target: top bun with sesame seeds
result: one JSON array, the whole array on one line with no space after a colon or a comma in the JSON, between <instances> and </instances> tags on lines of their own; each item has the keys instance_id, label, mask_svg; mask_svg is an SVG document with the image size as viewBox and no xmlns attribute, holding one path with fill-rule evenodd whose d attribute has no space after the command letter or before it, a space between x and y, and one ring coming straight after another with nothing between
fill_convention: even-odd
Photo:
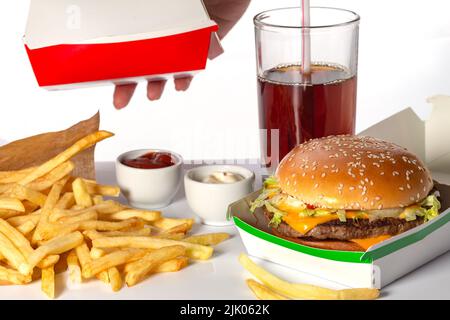
<instances>
[{"instance_id":1,"label":"top bun with sesame seeds","mask_svg":"<svg viewBox=\"0 0 450 320\"><path fill-rule=\"evenodd\" d=\"M427 197L433 187L433 182L429 171L418 157L404 148L393 143L370 137L348 136L332 136L323 138L311 140L294 148L281 162L276 172L280 188L285 193L315 207L350 210L378 210L394 208L403 208L420 201Z\"/></svg>"}]
</instances>

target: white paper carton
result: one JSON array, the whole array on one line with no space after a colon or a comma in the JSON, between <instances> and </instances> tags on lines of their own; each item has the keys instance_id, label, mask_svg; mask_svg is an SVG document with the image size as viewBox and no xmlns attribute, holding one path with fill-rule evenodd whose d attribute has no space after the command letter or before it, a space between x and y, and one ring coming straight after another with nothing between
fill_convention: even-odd
<instances>
[{"instance_id":1,"label":"white paper carton","mask_svg":"<svg viewBox=\"0 0 450 320\"><path fill-rule=\"evenodd\" d=\"M221 46L215 33L219 27L209 17L202 0L38 0L31 0L28 20L24 40L27 52L39 85L51 89L70 88L102 83L125 83L142 79L158 79L194 73L205 68L207 59L211 46Z\"/></svg>"},{"instance_id":2,"label":"white paper carton","mask_svg":"<svg viewBox=\"0 0 450 320\"><path fill-rule=\"evenodd\" d=\"M309 247L283 239L272 234L267 226L260 210L253 214L249 213L250 203L259 195L258 191L229 206L229 214L233 218L249 254L339 283L349 287L369 287L380 288L386 285L438 256L450 250L450 186L438 183L434 184L441 196L442 212L438 217L424 224L372 246L365 252L358 252L327 250ZM429 99L433 106L429 120L423 121L409 108L371 127L360 134L373 136L397 143L416 153L424 160L435 176L450 177L450 145L446 138L450 133L448 125L450 118L450 97L437 96ZM440 181L450 183L450 181Z\"/></svg>"}]
</instances>

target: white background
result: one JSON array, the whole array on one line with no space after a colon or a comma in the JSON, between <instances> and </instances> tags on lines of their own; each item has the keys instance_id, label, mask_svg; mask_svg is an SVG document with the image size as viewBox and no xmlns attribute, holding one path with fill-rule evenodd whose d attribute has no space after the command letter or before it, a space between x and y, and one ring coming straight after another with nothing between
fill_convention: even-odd
<instances>
[{"instance_id":1,"label":"white background","mask_svg":"<svg viewBox=\"0 0 450 320\"><path fill-rule=\"evenodd\" d=\"M102 118L101 128L116 132L115 138L100 144L97 148L97 160L113 160L120 152L136 148L158 147L177 151L187 159L214 158L258 158L257 115L253 24L252 17L259 12L270 8L299 5L300 0L253 0L248 11L236 27L223 42L226 53L208 64L207 70L196 77L189 91L185 93L177 93L170 82L162 100L155 102L147 101L142 84L128 108L117 112L112 105L112 87L106 87L58 92L48 92L38 87L23 47L22 38L28 12L28 1L10 1L3 5L0 14L1 46L0 51L0 141L9 141L41 132L62 129L90 116L100 109ZM422 116L426 116L428 106L425 102L426 97L437 94L450 94L450 2L442 0L370 0L311 0L312 5L338 6L356 11L362 16L360 38L357 132L408 106L414 107Z\"/></svg>"}]
</instances>

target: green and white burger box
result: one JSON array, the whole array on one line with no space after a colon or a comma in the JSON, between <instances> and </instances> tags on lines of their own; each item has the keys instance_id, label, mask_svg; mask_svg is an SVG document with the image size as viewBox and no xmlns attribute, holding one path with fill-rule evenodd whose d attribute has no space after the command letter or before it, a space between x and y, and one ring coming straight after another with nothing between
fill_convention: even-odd
<instances>
[{"instance_id":1,"label":"green and white burger box","mask_svg":"<svg viewBox=\"0 0 450 320\"><path fill-rule=\"evenodd\" d=\"M233 219L248 253L253 256L260 258L351 287L381 288L446 252L450 249L450 186L443 183L450 184L450 143L441 137L448 136L448 125L442 123L450 119L450 97L438 96L428 99L433 105L429 118L423 122L410 107L359 134L382 138L404 146L418 155L432 171L434 178L440 180L434 184L440 194L441 212L439 216L417 227L370 247L366 252L359 252L328 250L310 247L286 240L272 234L267 225L260 207L252 214L249 209L252 201L259 195L258 191L230 205L228 214Z\"/></svg>"}]
</instances>

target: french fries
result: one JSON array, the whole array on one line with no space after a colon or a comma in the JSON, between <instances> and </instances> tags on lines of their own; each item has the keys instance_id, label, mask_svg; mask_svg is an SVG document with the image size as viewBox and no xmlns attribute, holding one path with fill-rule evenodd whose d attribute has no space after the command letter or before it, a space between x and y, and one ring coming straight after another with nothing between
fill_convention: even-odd
<instances>
[{"instance_id":1,"label":"french fries","mask_svg":"<svg viewBox=\"0 0 450 320\"><path fill-rule=\"evenodd\" d=\"M30 274L35 266L47 256L53 254L59 254L74 248L81 244L84 238L80 232L75 232L67 235L60 236L53 239L41 246L37 249L32 252L28 258L28 262L21 264L18 269L21 273L25 275Z\"/></svg>"},{"instance_id":2,"label":"french fries","mask_svg":"<svg viewBox=\"0 0 450 320\"><path fill-rule=\"evenodd\" d=\"M114 247L121 248L130 248L153 249L158 249L163 247L180 245L186 247L187 253L186 251L187 256L193 259L206 260L210 258L214 250L212 247L206 246L180 241L147 237L106 237L93 240L92 243L94 247L105 248L110 248Z\"/></svg>"},{"instance_id":3,"label":"french fries","mask_svg":"<svg viewBox=\"0 0 450 320\"><path fill-rule=\"evenodd\" d=\"M34 181L28 185L29 188L37 191L41 191L45 190L49 188L58 181L62 179L73 171L74 167L74 162L68 161L63 163L54 169L44 176Z\"/></svg>"},{"instance_id":4,"label":"french fries","mask_svg":"<svg viewBox=\"0 0 450 320\"><path fill-rule=\"evenodd\" d=\"M13 198L0 198L0 209L12 210L21 212L25 212L25 208L20 200Z\"/></svg>"},{"instance_id":5,"label":"french fries","mask_svg":"<svg viewBox=\"0 0 450 320\"><path fill-rule=\"evenodd\" d=\"M97 274L110 268L125 264L128 262L136 260L141 258L146 254L141 250L131 249L122 249L124 250L119 250L106 255L98 259L92 261L86 265L85 274L85 278L90 278Z\"/></svg>"},{"instance_id":6,"label":"french fries","mask_svg":"<svg viewBox=\"0 0 450 320\"><path fill-rule=\"evenodd\" d=\"M72 186L73 192L75 199L76 204L82 207L90 207L94 204L93 203L92 199L88 192L86 185L83 179L79 178L78 178L73 181Z\"/></svg>"},{"instance_id":7,"label":"french fries","mask_svg":"<svg viewBox=\"0 0 450 320\"><path fill-rule=\"evenodd\" d=\"M0 184L4 184L15 183L19 181L36 169L36 167L31 167L25 169L14 171L0 171Z\"/></svg>"},{"instance_id":8,"label":"french fries","mask_svg":"<svg viewBox=\"0 0 450 320\"><path fill-rule=\"evenodd\" d=\"M23 285L40 279L42 291L50 298L54 298L56 294L55 274L68 271L70 282L81 283L86 279L96 278L109 286L115 292L121 289L125 280L128 286L133 286L147 278L149 275L180 271L190 263L190 259L209 259L215 250L211 247L228 238L223 234L210 234L191 237L187 236L194 223L194 219L165 218L160 211L141 210L132 208L113 200L104 199L103 197L119 197L120 187L100 184L93 180L72 176L75 168L71 158L102 140L113 135L109 132L99 131L81 139L72 146L49 160L38 166L15 171L0 171L0 284L10 284Z\"/></svg>"},{"instance_id":9,"label":"french fries","mask_svg":"<svg viewBox=\"0 0 450 320\"><path fill-rule=\"evenodd\" d=\"M256 281L252 279L247 279L246 282L248 286L257 298L261 300L287 300L287 298L279 294L265 286Z\"/></svg>"},{"instance_id":10,"label":"french fries","mask_svg":"<svg viewBox=\"0 0 450 320\"><path fill-rule=\"evenodd\" d=\"M43 292L52 300L55 296L55 273L54 268L55 267L51 266L49 267L41 270L41 287Z\"/></svg>"},{"instance_id":11,"label":"french fries","mask_svg":"<svg viewBox=\"0 0 450 320\"><path fill-rule=\"evenodd\" d=\"M120 194L120 188L116 186L104 185L97 184L95 181L91 180L83 179L87 188L88 193L91 195L98 195L103 196L118 197Z\"/></svg>"},{"instance_id":12,"label":"french fries","mask_svg":"<svg viewBox=\"0 0 450 320\"><path fill-rule=\"evenodd\" d=\"M141 219L149 222L154 221L160 218L161 216L161 212L159 211L135 210L137 209L126 209L128 210L119 211L111 214L105 215L103 215L103 217L107 216L109 219L114 220L125 220L133 218L139 218Z\"/></svg>"},{"instance_id":13,"label":"french fries","mask_svg":"<svg viewBox=\"0 0 450 320\"><path fill-rule=\"evenodd\" d=\"M196 235L188 237L183 240L184 241L196 244L211 246L212 245L216 245L228 239L229 239L230 235L226 233L212 233L210 234Z\"/></svg>"},{"instance_id":14,"label":"french fries","mask_svg":"<svg viewBox=\"0 0 450 320\"><path fill-rule=\"evenodd\" d=\"M190 230L195 222L194 219L181 219L165 218L163 217L153 222L152 225L160 229L165 230L170 229L185 223L188 225L188 230Z\"/></svg>"},{"instance_id":15,"label":"french fries","mask_svg":"<svg viewBox=\"0 0 450 320\"><path fill-rule=\"evenodd\" d=\"M125 280L128 286L132 286L138 283L145 277L154 269L159 265L170 260L183 255L186 253L186 248L179 245L164 247L151 252L142 257L142 259L134 262L128 266L128 270L126 275Z\"/></svg>"},{"instance_id":16,"label":"french fries","mask_svg":"<svg viewBox=\"0 0 450 320\"><path fill-rule=\"evenodd\" d=\"M47 198L43 206L42 211L40 215L39 221L33 234L32 241L35 242L39 240L46 240L42 236L43 231L48 228L49 221L49 217L56 204L58 201L61 192L68 179L67 176L53 185Z\"/></svg>"},{"instance_id":17,"label":"french fries","mask_svg":"<svg viewBox=\"0 0 450 320\"><path fill-rule=\"evenodd\" d=\"M96 144L96 143L112 136L113 134L109 132L105 131L98 131L92 134L91 134L76 142L75 144L53 158L49 160L32 171L23 178L17 183L20 185L26 185L35 180L45 175L58 166L67 161L74 156L80 152Z\"/></svg>"},{"instance_id":18,"label":"french fries","mask_svg":"<svg viewBox=\"0 0 450 320\"><path fill-rule=\"evenodd\" d=\"M67 258L67 262L69 273L69 279L74 283L81 283L82 281L81 268L79 263L78 262L78 258L75 249L72 249L68 255Z\"/></svg>"},{"instance_id":19,"label":"french fries","mask_svg":"<svg viewBox=\"0 0 450 320\"><path fill-rule=\"evenodd\" d=\"M120 273L116 267L113 267L108 269L108 275L112 291L115 292L119 291L122 287L122 278L120 274Z\"/></svg>"},{"instance_id":20,"label":"french fries","mask_svg":"<svg viewBox=\"0 0 450 320\"><path fill-rule=\"evenodd\" d=\"M239 257L239 261L243 267L259 280L271 290L277 292L286 297L293 299L303 299L326 300L365 300L376 299L379 295L379 290L364 288L350 289L334 290L306 284L290 283L275 276L256 264L245 254L241 254Z\"/></svg>"},{"instance_id":21,"label":"french fries","mask_svg":"<svg viewBox=\"0 0 450 320\"><path fill-rule=\"evenodd\" d=\"M15 270L6 268L7 267L0 266L0 281L4 281L11 284L21 285L29 283L32 280L30 275L26 276L22 275L22 274Z\"/></svg>"}]
</instances>

